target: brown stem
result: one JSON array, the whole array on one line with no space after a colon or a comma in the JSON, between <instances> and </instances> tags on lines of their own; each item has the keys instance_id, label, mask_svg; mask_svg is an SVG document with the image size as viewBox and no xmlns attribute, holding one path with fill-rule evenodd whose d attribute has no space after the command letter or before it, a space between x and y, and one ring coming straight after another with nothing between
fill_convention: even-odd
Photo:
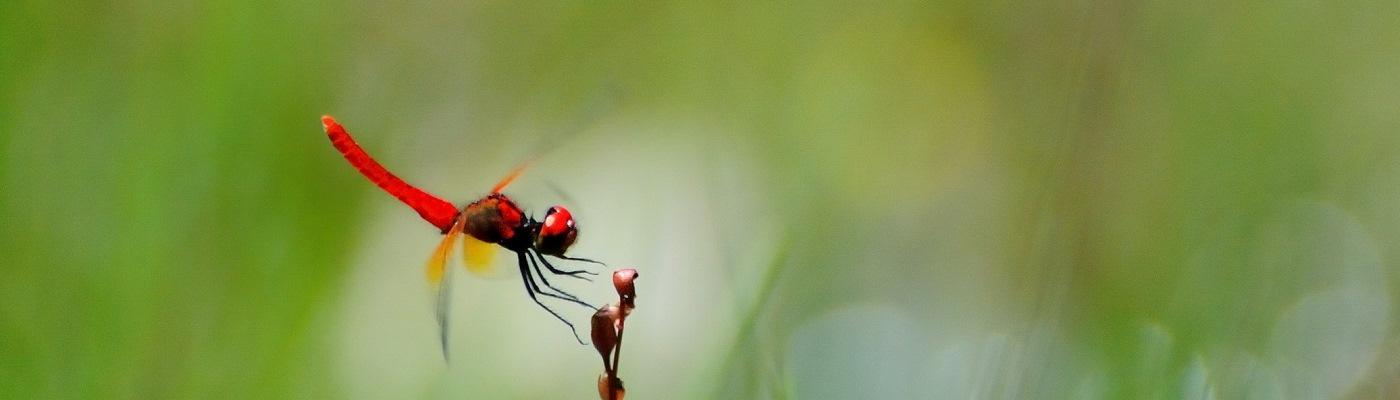
<instances>
[{"instance_id":1,"label":"brown stem","mask_svg":"<svg viewBox=\"0 0 1400 400\"><path fill-rule=\"evenodd\" d=\"M617 330L618 334L616 347L614 348L610 371L608 371L609 377L609 392L608 396L609 400L616 400L620 388L618 376L620 353L622 342L622 338L625 328L626 313L622 312L619 317Z\"/></svg>"}]
</instances>

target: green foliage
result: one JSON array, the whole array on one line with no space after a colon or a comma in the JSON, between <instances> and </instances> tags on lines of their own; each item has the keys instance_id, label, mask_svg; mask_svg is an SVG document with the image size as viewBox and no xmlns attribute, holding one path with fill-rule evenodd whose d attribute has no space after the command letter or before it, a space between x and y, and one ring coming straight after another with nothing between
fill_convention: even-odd
<instances>
[{"instance_id":1,"label":"green foliage","mask_svg":"<svg viewBox=\"0 0 1400 400\"><path fill-rule=\"evenodd\" d=\"M510 190L537 214L554 202L569 202L582 226L577 254L640 270L638 311L628 320L626 380L634 398L1002 397L1006 398L1383 397L1398 390L1393 300L1399 232L1400 30L1393 1L1351 5L1243 1L1199 4L1148 0L1118 3L907 2L903 3L436 4L415 8L378 4L247 4L240 2L76 4L18 1L0 17L0 398L222 398L587 397L593 393L597 358L525 299L515 279L457 279L453 366L441 365L420 273L436 233L359 177L333 152L320 130L319 115L334 114L396 174L462 205L516 164L537 154L541 160ZM607 299L607 284L566 282L590 299Z\"/></svg>"}]
</instances>

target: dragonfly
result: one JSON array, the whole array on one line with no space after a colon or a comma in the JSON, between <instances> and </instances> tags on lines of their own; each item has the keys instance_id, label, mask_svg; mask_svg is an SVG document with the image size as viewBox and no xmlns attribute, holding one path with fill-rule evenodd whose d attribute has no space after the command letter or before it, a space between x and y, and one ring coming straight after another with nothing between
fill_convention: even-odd
<instances>
[{"instance_id":1,"label":"dragonfly","mask_svg":"<svg viewBox=\"0 0 1400 400\"><path fill-rule=\"evenodd\" d=\"M462 238L465 267L471 271L483 270L490 262L497 246L515 253L519 271L525 290L532 301L567 326L580 344L584 344L573 324L558 312L541 301L540 296L548 297L596 310L594 306L551 284L544 271L554 275L589 280L585 275L598 275L585 269L565 270L555 267L549 258L598 264L604 264L590 259L565 256L566 252L577 239L579 229L571 213L561 205L551 206L539 221L526 214L518 204L502 191L528 167L529 161L514 168L483 197L458 208L451 203L409 184L390 172L367 153L331 115L322 116L323 127L332 144L349 163L373 183L417 212L421 218L440 230L444 237L427 261L426 277L435 298L435 313L443 357L448 359L450 293L451 282L447 265L457 241Z\"/></svg>"}]
</instances>

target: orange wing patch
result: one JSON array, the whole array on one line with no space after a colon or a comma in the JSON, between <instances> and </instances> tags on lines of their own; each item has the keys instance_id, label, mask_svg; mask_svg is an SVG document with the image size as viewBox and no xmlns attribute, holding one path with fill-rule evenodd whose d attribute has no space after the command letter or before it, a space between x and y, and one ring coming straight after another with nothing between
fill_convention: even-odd
<instances>
[{"instance_id":1,"label":"orange wing patch","mask_svg":"<svg viewBox=\"0 0 1400 400\"><path fill-rule=\"evenodd\" d=\"M445 235L443 239L430 258L426 267L426 275L429 282L435 289L442 281L446 274L446 261L451 252L453 241L463 233L463 223L459 219L450 229Z\"/></svg>"},{"instance_id":2,"label":"orange wing patch","mask_svg":"<svg viewBox=\"0 0 1400 400\"><path fill-rule=\"evenodd\" d=\"M498 246L494 244L481 241L467 234L463 242L464 258L464 265L467 271L477 276L484 276L488 277L496 275L498 271L495 267L498 263L495 262Z\"/></svg>"},{"instance_id":3,"label":"orange wing patch","mask_svg":"<svg viewBox=\"0 0 1400 400\"><path fill-rule=\"evenodd\" d=\"M493 194L500 193L504 188L510 184L521 174L533 164L534 160L533 158L522 163L513 169L500 181L493 187L491 193Z\"/></svg>"}]
</instances>

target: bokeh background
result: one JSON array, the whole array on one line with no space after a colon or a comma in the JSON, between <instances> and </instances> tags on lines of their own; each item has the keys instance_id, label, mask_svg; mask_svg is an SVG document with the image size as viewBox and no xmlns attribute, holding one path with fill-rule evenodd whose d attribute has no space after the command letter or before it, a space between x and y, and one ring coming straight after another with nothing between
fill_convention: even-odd
<instances>
[{"instance_id":1,"label":"bokeh background","mask_svg":"<svg viewBox=\"0 0 1400 400\"><path fill-rule=\"evenodd\" d=\"M355 173L326 142L318 117L332 113L395 173L460 205L479 196L516 164L539 160L508 192L538 215L551 204L569 204L583 231L572 253L640 270L638 310L629 321L621 368L632 398L1392 398L1400 396L1400 337L1396 333L1400 204L1400 2L1165 1L800 3L685 2L573 4L441 3L51 2L8 1L0 14L0 398L594 398L599 356L526 298L509 260L492 276L455 275L452 363L441 359L422 265L439 237L433 228ZM607 282L553 281L598 304L615 299ZM590 310L552 302L580 325Z\"/></svg>"}]
</instances>

